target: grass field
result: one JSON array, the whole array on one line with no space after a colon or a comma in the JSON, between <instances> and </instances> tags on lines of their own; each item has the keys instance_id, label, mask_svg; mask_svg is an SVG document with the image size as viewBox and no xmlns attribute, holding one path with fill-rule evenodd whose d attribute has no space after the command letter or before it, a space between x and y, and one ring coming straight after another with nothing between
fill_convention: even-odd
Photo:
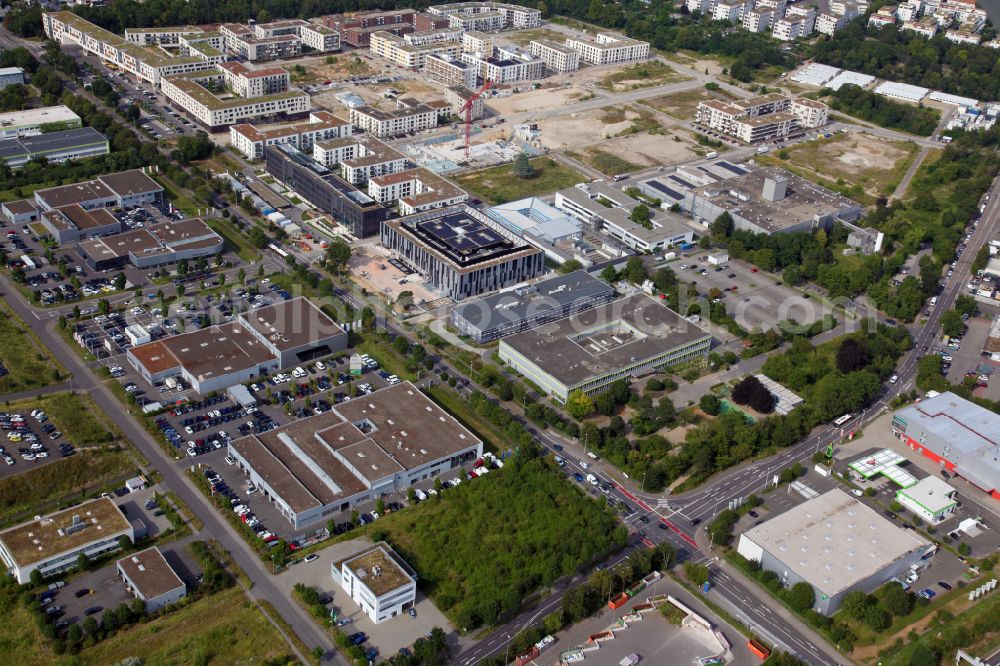
<instances>
[{"instance_id":1,"label":"grass field","mask_svg":"<svg viewBox=\"0 0 1000 666\"><path fill-rule=\"evenodd\" d=\"M703 101L714 100L731 101L736 97L723 89L711 90L700 88L669 95L643 100L642 104L649 106L678 119L687 121L694 117L699 103Z\"/></svg>"},{"instance_id":2,"label":"grass field","mask_svg":"<svg viewBox=\"0 0 1000 666\"><path fill-rule=\"evenodd\" d=\"M192 664L217 665L257 664L266 659L289 654L291 649L258 609L249 603L237 587L201 600L148 624L139 625L80 653L80 663L105 666L129 656L140 656L145 664L182 665Z\"/></svg>"},{"instance_id":3,"label":"grass field","mask_svg":"<svg viewBox=\"0 0 1000 666\"><path fill-rule=\"evenodd\" d=\"M70 457L35 468L27 467L27 471L0 479L0 524L10 522L30 511L47 513L58 508L60 500L81 499L85 488L99 488L103 482L135 471L135 466L126 453L120 450L107 450L93 451L87 450ZM17 465L23 469L34 463L18 461ZM53 505L45 507L45 502L56 501Z\"/></svg>"},{"instance_id":4,"label":"grass field","mask_svg":"<svg viewBox=\"0 0 1000 666\"><path fill-rule=\"evenodd\" d=\"M64 392L12 402L4 406L6 412L27 414L34 408L42 409L56 427L64 433L64 438L78 446L86 446L107 443L120 437L120 433L114 423L110 421L88 396L78 393Z\"/></svg>"},{"instance_id":5,"label":"grass field","mask_svg":"<svg viewBox=\"0 0 1000 666\"><path fill-rule=\"evenodd\" d=\"M496 426L470 409L466 402L451 389L439 384L432 387L426 391L435 402L473 431L483 438L485 445L485 450L491 450L497 453L509 448L505 434Z\"/></svg>"},{"instance_id":6,"label":"grass field","mask_svg":"<svg viewBox=\"0 0 1000 666\"><path fill-rule=\"evenodd\" d=\"M589 178L576 170L562 165L547 157L541 157L530 160L536 175L527 179L522 179L513 175L513 164L508 164L459 175L453 179L471 194L481 199L495 204L504 203L527 197L548 193L590 180Z\"/></svg>"},{"instance_id":7,"label":"grass field","mask_svg":"<svg viewBox=\"0 0 1000 666\"><path fill-rule=\"evenodd\" d=\"M9 373L0 378L0 394L5 394L40 388L62 380L68 376L66 369L52 357L25 323L6 303L0 301L0 361Z\"/></svg>"},{"instance_id":8,"label":"grass field","mask_svg":"<svg viewBox=\"0 0 1000 666\"><path fill-rule=\"evenodd\" d=\"M557 31L546 28L536 28L538 29L522 30L503 35L506 39L515 44L526 48L532 40L546 40L553 41L559 44L563 44L566 38L565 35Z\"/></svg>"},{"instance_id":9,"label":"grass field","mask_svg":"<svg viewBox=\"0 0 1000 666\"><path fill-rule=\"evenodd\" d=\"M815 181L855 199L863 204L871 204L879 196L892 194L919 150L914 143L890 140L859 133L847 133L805 142L757 158L762 163L780 166L806 178Z\"/></svg>"},{"instance_id":10,"label":"grass field","mask_svg":"<svg viewBox=\"0 0 1000 666\"><path fill-rule=\"evenodd\" d=\"M634 164L628 161L610 153L597 148L585 148L580 153L568 152L567 155L578 161L588 165L607 175L612 176L617 174L626 173L640 169L640 165Z\"/></svg>"},{"instance_id":11,"label":"grass field","mask_svg":"<svg viewBox=\"0 0 1000 666\"><path fill-rule=\"evenodd\" d=\"M236 253L244 262L256 262L259 258L259 251L248 242L246 238L242 236L227 222L219 219L205 218L206 223L224 239L227 249Z\"/></svg>"},{"instance_id":12,"label":"grass field","mask_svg":"<svg viewBox=\"0 0 1000 666\"><path fill-rule=\"evenodd\" d=\"M686 81L688 78L662 62L654 60L635 64L621 69L605 77L598 82L599 86L610 91L619 91L632 90Z\"/></svg>"}]
</instances>

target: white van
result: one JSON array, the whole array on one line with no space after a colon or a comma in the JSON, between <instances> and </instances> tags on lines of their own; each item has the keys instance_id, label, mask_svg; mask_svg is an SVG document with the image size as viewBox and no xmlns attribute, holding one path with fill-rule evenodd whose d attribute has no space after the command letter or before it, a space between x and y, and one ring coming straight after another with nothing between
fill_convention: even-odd
<instances>
[{"instance_id":1,"label":"white van","mask_svg":"<svg viewBox=\"0 0 1000 666\"><path fill-rule=\"evenodd\" d=\"M936 305L937 301L937 296L933 296L930 300L930 305L932 306Z\"/></svg>"},{"instance_id":2,"label":"white van","mask_svg":"<svg viewBox=\"0 0 1000 666\"><path fill-rule=\"evenodd\" d=\"M705 158L710 160L718 157L718 153L715 151L710 151L712 152L708 152L705 156Z\"/></svg>"},{"instance_id":3,"label":"white van","mask_svg":"<svg viewBox=\"0 0 1000 666\"><path fill-rule=\"evenodd\" d=\"M757 154L764 154L769 152L770 148L767 146L760 146L756 151Z\"/></svg>"},{"instance_id":4,"label":"white van","mask_svg":"<svg viewBox=\"0 0 1000 666\"><path fill-rule=\"evenodd\" d=\"M591 451L588 451L586 455L590 458L596 461L600 459L598 455L597 455Z\"/></svg>"}]
</instances>

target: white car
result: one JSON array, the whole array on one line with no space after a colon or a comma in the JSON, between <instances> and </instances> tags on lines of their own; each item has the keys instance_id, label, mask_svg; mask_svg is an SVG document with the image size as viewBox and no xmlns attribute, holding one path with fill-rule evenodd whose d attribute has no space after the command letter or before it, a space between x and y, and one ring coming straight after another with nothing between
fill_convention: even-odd
<instances>
[{"instance_id":1,"label":"white car","mask_svg":"<svg viewBox=\"0 0 1000 666\"><path fill-rule=\"evenodd\" d=\"M851 492L854 496L859 497L859 498L864 496L864 493L859 489L852 489Z\"/></svg>"},{"instance_id":2,"label":"white car","mask_svg":"<svg viewBox=\"0 0 1000 666\"><path fill-rule=\"evenodd\" d=\"M581 461L580 464L581 468L584 469L589 469L590 465L586 462L585 461Z\"/></svg>"},{"instance_id":3,"label":"white car","mask_svg":"<svg viewBox=\"0 0 1000 666\"><path fill-rule=\"evenodd\" d=\"M898 374L894 374L890 377L889 382L891 384L895 384L898 380Z\"/></svg>"},{"instance_id":4,"label":"white car","mask_svg":"<svg viewBox=\"0 0 1000 666\"><path fill-rule=\"evenodd\" d=\"M919 575L915 572L911 572L905 579L906 583L911 585L919 579Z\"/></svg>"},{"instance_id":5,"label":"white car","mask_svg":"<svg viewBox=\"0 0 1000 666\"><path fill-rule=\"evenodd\" d=\"M326 370L326 366L323 362L319 361L318 360L315 364L316 371L321 371L321 372Z\"/></svg>"},{"instance_id":6,"label":"white car","mask_svg":"<svg viewBox=\"0 0 1000 666\"><path fill-rule=\"evenodd\" d=\"M227 456L225 457L225 461L228 465L233 466L236 462L235 458L231 456Z\"/></svg>"}]
</instances>

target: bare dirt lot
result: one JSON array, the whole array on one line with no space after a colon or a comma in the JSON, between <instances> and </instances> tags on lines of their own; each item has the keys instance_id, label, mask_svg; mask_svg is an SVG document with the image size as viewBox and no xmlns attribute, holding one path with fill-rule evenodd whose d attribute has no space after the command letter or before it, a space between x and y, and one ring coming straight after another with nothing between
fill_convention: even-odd
<instances>
[{"instance_id":1,"label":"bare dirt lot","mask_svg":"<svg viewBox=\"0 0 1000 666\"><path fill-rule=\"evenodd\" d=\"M489 98L486 102L486 106L495 113L502 116L515 113L540 111L554 109L592 97L594 94L573 86L554 89L542 89L500 97Z\"/></svg>"},{"instance_id":2,"label":"bare dirt lot","mask_svg":"<svg viewBox=\"0 0 1000 666\"><path fill-rule=\"evenodd\" d=\"M413 295L413 303L418 304L434 300L440 296L419 283L420 276L416 274L408 276L389 263L390 256L388 252L381 252L375 248L365 248L365 254L352 254L349 263L352 280L360 286L394 302L403 291L410 291ZM402 278L406 280L403 284L398 283Z\"/></svg>"},{"instance_id":3,"label":"bare dirt lot","mask_svg":"<svg viewBox=\"0 0 1000 666\"><path fill-rule=\"evenodd\" d=\"M841 182L849 187L860 188L861 192L871 197L892 193L917 153L917 146L910 142L890 140L861 133L852 132L844 134L838 134L828 139L821 138L799 144L773 153L760 161L782 166L812 180Z\"/></svg>"},{"instance_id":4,"label":"bare dirt lot","mask_svg":"<svg viewBox=\"0 0 1000 666\"><path fill-rule=\"evenodd\" d=\"M352 54L339 54L327 56L303 59L288 66L293 82L305 84L316 83L322 83L328 80L333 81L338 81L353 77L368 75L374 71L367 60Z\"/></svg>"},{"instance_id":5,"label":"bare dirt lot","mask_svg":"<svg viewBox=\"0 0 1000 666\"><path fill-rule=\"evenodd\" d=\"M700 154L695 144L684 136L691 136L685 132L671 133L662 134L634 134L609 140L598 144L584 147L575 152L572 156L608 175L626 173L641 168L657 165L669 165L695 158Z\"/></svg>"},{"instance_id":6,"label":"bare dirt lot","mask_svg":"<svg viewBox=\"0 0 1000 666\"><path fill-rule=\"evenodd\" d=\"M610 118L604 109L571 114L542 120L538 124L541 134L541 141L544 146L554 150L562 149L575 150L615 136L631 127L633 118L638 114L622 114L620 119Z\"/></svg>"},{"instance_id":7,"label":"bare dirt lot","mask_svg":"<svg viewBox=\"0 0 1000 666\"><path fill-rule=\"evenodd\" d=\"M714 100L730 101L736 98L733 94L721 89L712 91L704 88L700 88L645 100L641 103L683 121L689 121L694 118L698 104L703 101Z\"/></svg>"}]
</instances>

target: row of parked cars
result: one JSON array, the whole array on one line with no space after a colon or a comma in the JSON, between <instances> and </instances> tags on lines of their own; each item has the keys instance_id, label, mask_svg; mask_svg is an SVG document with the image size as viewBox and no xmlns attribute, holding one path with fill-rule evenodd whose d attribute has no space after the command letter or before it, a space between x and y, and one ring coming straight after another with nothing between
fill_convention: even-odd
<instances>
[{"instance_id":1,"label":"row of parked cars","mask_svg":"<svg viewBox=\"0 0 1000 666\"><path fill-rule=\"evenodd\" d=\"M17 447L18 452L22 459L26 461L41 460L49 457L48 451L41 440L41 436L46 436L53 441L60 439L62 434L55 425L49 422L46 414L41 409L33 409L29 416L36 421L42 435L37 434L23 415L0 412L0 429L6 430L6 438L9 443ZM4 446L0 446L0 455L7 465L15 465L14 459ZM70 443L62 443L59 448L61 453L64 457L72 455L75 451Z\"/></svg>"}]
</instances>

